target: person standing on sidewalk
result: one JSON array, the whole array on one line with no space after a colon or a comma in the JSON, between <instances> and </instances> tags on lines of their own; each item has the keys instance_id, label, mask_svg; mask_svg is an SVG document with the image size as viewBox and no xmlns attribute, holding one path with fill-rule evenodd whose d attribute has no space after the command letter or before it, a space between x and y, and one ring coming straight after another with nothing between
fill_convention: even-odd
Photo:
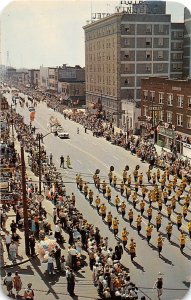
<instances>
[{"instance_id":1,"label":"person standing on sidewalk","mask_svg":"<svg viewBox=\"0 0 191 300\"><path fill-rule=\"evenodd\" d=\"M9 252L10 258L14 264L15 261L16 262L17 251L17 247L14 241L11 241L11 243L9 247Z\"/></svg>"},{"instance_id":2,"label":"person standing on sidewalk","mask_svg":"<svg viewBox=\"0 0 191 300\"><path fill-rule=\"evenodd\" d=\"M7 232L7 234L5 236L5 242L8 255L9 255L9 248L12 240L11 236L9 232Z\"/></svg>"},{"instance_id":3,"label":"person standing on sidewalk","mask_svg":"<svg viewBox=\"0 0 191 300\"><path fill-rule=\"evenodd\" d=\"M6 285L8 293L8 296L11 296L12 295L13 283L12 273L10 272L8 272L6 277L4 279L4 285Z\"/></svg>"},{"instance_id":4,"label":"person standing on sidewalk","mask_svg":"<svg viewBox=\"0 0 191 300\"><path fill-rule=\"evenodd\" d=\"M56 244L55 248L55 252L54 255L56 263L57 270L60 271L61 269L61 251L60 246L59 248Z\"/></svg>"},{"instance_id":5,"label":"person standing on sidewalk","mask_svg":"<svg viewBox=\"0 0 191 300\"><path fill-rule=\"evenodd\" d=\"M60 168L63 167L64 169L64 159L63 155L61 155L60 160Z\"/></svg>"},{"instance_id":6,"label":"person standing on sidewalk","mask_svg":"<svg viewBox=\"0 0 191 300\"><path fill-rule=\"evenodd\" d=\"M16 295L18 298L19 294L19 293L22 287L22 282L20 276L18 274L18 270L17 272L16 270L15 275L13 279L13 283L15 291L16 289L16 294L18 295Z\"/></svg>"},{"instance_id":7,"label":"person standing on sidewalk","mask_svg":"<svg viewBox=\"0 0 191 300\"><path fill-rule=\"evenodd\" d=\"M33 235L32 234L29 238L29 242L30 250L31 257L34 257L35 255L35 243L36 243L35 239Z\"/></svg>"},{"instance_id":8,"label":"person standing on sidewalk","mask_svg":"<svg viewBox=\"0 0 191 300\"><path fill-rule=\"evenodd\" d=\"M24 299L27 300L33 300L34 298L34 292L32 288L31 289L32 285L30 282L27 286L27 289L25 289L24 294Z\"/></svg>"},{"instance_id":9,"label":"person standing on sidewalk","mask_svg":"<svg viewBox=\"0 0 191 300\"><path fill-rule=\"evenodd\" d=\"M72 270L73 269L69 269L66 274L67 282L67 290L70 295L75 295L74 291L75 285L75 276Z\"/></svg>"}]
</instances>

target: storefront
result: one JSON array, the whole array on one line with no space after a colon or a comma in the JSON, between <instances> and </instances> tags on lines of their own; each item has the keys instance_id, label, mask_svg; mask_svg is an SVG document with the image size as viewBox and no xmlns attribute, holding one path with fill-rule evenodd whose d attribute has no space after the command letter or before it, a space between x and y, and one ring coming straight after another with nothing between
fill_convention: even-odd
<instances>
[{"instance_id":1,"label":"storefront","mask_svg":"<svg viewBox=\"0 0 191 300\"><path fill-rule=\"evenodd\" d=\"M183 154L182 152L183 156L187 157L191 159L191 144L188 144L183 142L182 145L183 143Z\"/></svg>"},{"instance_id":2,"label":"storefront","mask_svg":"<svg viewBox=\"0 0 191 300\"><path fill-rule=\"evenodd\" d=\"M164 147L170 149L170 147L174 141L175 139L175 131L172 129L167 128L163 127L159 127L157 131L157 144L162 147Z\"/></svg>"}]
</instances>

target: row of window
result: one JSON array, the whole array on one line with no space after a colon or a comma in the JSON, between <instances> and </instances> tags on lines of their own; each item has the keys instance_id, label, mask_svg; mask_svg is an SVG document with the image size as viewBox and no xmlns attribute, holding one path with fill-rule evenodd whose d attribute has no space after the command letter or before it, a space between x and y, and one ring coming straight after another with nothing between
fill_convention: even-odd
<instances>
[{"instance_id":1,"label":"row of window","mask_svg":"<svg viewBox=\"0 0 191 300\"><path fill-rule=\"evenodd\" d=\"M115 88L107 87L103 86L102 89L102 93L107 96L110 96L115 97L117 94L117 92ZM96 93L100 93L100 89L99 88L95 88L95 86L89 85L87 85L87 91L88 91Z\"/></svg>"},{"instance_id":2,"label":"row of window","mask_svg":"<svg viewBox=\"0 0 191 300\"><path fill-rule=\"evenodd\" d=\"M184 115L182 114L177 113L176 116L176 125L180 127L183 127L183 121ZM173 112L171 111L167 111L166 114L166 121L167 123L171 123L172 125L173 121ZM157 113L158 122L159 121L164 121L164 111L155 112ZM187 129L191 129L191 116L187 116L186 119L186 127ZM144 107L144 114L145 116L148 115L148 107Z\"/></svg>"},{"instance_id":3,"label":"row of window","mask_svg":"<svg viewBox=\"0 0 191 300\"><path fill-rule=\"evenodd\" d=\"M126 25L125 24L124 29L126 33L130 33L134 28L133 26L129 24L130 25ZM145 28L145 32L148 33L152 33L152 24L146 24ZM164 26L163 24L159 24L159 25L155 25L155 29L156 27L157 26L158 26L158 33L164 33ZM121 29L123 29L122 25L121 24ZM143 25L144 27L144 24Z\"/></svg>"},{"instance_id":4,"label":"row of window","mask_svg":"<svg viewBox=\"0 0 191 300\"><path fill-rule=\"evenodd\" d=\"M152 59L152 52L151 50L147 50L145 53L145 57L147 60L150 59L148 60ZM124 58L129 59L131 58L131 54L130 50L126 50L124 54ZM162 60L164 52L162 51L157 51L157 56L160 60L161 58ZM134 56L134 51L133 54Z\"/></svg>"},{"instance_id":5,"label":"row of window","mask_svg":"<svg viewBox=\"0 0 191 300\"><path fill-rule=\"evenodd\" d=\"M168 93L166 96L166 100L165 97L164 92L159 92L158 95L158 103L163 105L165 100L168 106L173 106L173 94ZM144 95L144 99L146 100L150 99L149 100L153 102L155 99L155 92L153 91L150 92L150 96L149 98L149 94L147 90L146 89L143 93ZM182 108L183 108L184 102L184 95L177 95L177 107ZM191 109L191 96L187 96L188 100L187 105L188 103L188 109Z\"/></svg>"}]
</instances>

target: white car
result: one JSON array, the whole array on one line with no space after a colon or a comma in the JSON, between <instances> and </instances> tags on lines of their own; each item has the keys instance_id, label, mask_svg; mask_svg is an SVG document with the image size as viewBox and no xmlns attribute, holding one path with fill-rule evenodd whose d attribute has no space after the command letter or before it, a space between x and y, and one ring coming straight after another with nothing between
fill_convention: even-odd
<instances>
[{"instance_id":1,"label":"white car","mask_svg":"<svg viewBox=\"0 0 191 300\"><path fill-rule=\"evenodd\" d=\"M60 132L59 134L58 132L58 137L62 139L69 139L69 133L65 132Z\"/></svg>"}]
</instances>

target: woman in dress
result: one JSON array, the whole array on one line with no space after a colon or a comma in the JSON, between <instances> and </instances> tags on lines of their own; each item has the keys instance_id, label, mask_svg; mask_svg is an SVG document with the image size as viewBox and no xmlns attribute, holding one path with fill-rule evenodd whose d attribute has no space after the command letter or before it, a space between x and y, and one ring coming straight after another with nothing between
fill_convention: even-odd
<instances>
[{"instance_id":1,"label":"woman in dress","mask_svg":"<svg viewBox=\"0 0 191 300\"><path fill-rule=\"evenodd\" d=\"M22 282L20 276L19 276L17 271L16 270L15 275L13 279L13 284L15 291L16 289L17 296L18 296L20 291L22 287Z\"/></svg>"},{"instance_id":2,"label":"woman in dress","mask_svg":"<svg viewBox=\"0 0 191 300\"><path fill-rule=\"evenodd\" d=\"M8 293L8 296L12 295L13 283L12 273L10 272L8 272L7 275L4 280L4 284L6 285Z\"/></svg>"}]
</instances>

